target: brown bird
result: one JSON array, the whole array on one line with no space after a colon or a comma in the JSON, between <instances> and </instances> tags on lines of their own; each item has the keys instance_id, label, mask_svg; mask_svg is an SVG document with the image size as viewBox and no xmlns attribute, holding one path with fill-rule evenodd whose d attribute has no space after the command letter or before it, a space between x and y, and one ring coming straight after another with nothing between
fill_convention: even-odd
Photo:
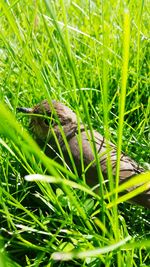
<instances>
[{"instance_id":1,"label":"brown bird","mask_svg":"<svg viewBox=\"0 0 150 267\"><path fill-rule=\"evenodd\" d=\"M60 102L54 100L49 103L46 99L32 108L17 108L17 110L26 113L32 114L30 123L30 127L36 138L37 143L41 146L47 145L46 146L45 152L49 157L53 158L57 156L57 160L64 162L68 165L71 170L75 170L72 162L74 162L79 178L83 173L83 166L84 164L85 175L87 182L90 186L94 186L98 184L97 173L97 168L95 159L94 154L91 143L92 143L89 130L86 131L83 124L80 125L80 134L78 128L77 118L75 113L69 108ZM144 169L137 164L134 160L122 153L120 159L120 171L119 180L120 184L130 179L131 177L144 172ZM95 146L99 156L99 161L102 173L106 180L107 174L107 155L108 155L105 138L98 132L93 130ZM132 202L136 203L145 207L150 208L150 188L148 190L138 195L132 199ZM113 143L109 142L110 148L109 154L110 156L112 168L112 174L115 175L116 169L117 155L117 151L116 147ZM131 191L137 187L133 186L127 191ZM70 150L72 155L72 160L68 150L68 146ZM60 156L60 147L63 154ZM80 159L83 157L83 160Z\"/></svg>"}]
</instances>

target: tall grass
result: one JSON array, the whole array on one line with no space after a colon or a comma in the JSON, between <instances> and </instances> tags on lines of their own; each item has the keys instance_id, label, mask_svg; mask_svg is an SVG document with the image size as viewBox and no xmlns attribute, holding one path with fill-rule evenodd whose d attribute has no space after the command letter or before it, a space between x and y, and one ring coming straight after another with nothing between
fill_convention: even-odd
<instances>
[{"instance_id":1,"label":"tall grass","mask_svg":"<svg viewBox=\"0 0 150 267\"><path fill-rule=\"evenodd\" d=\"M0 22L1 27L0 52L1 56L0 69L0 94L1 98L0 109L0 166L1 234L2 238L1 249L3 266L135 266L149 266L149 250L150 246L149 227L149 211L143 208L124 202L132 197L133 193L126 194L122 197L117 196L119 192L141 180L149 183L149 173L139 176L119 187L119 161L121 149L141 164L148 163L149 147L149 22L149 2L139 1L124 2L120 1L73 1L19 1L1 1L0 6L1 11ZM100 187L99 195L95 194L85 183L85 177L78 177L74 165L74 172L69 171L66 167L45 156L33 139L28 127L29 117L16 114L16 106L33 106L44 98L60 100L75 111L78 117L79 143L81 146L80 122L84 123L86 129L90 130L90 139L94 140L93 129L96 129L117 145L118 160L115 181L112 173L109 155L107 161L109 185L109 192L106 191L95 145L91 144L97 164ZM82 148L80 145L82 167L84 171ZM140 192L146 189L141 187Z\"/></svg>"}]
</instances>

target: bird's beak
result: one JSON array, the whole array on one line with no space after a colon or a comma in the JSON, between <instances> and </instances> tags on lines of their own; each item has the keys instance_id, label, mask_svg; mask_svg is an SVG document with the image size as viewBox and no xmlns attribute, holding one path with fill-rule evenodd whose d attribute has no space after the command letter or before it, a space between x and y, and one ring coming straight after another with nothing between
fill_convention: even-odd
<instances>
[{"instance_id":1,"label":"bird's beak","mask_svg":"<svg viewBox=\"0 0 150 267\"><path fill-rule=\"evenodd\" d=\"M29 113L33 113L33 109L32 108L18 107L17 106L17 110L16 108L17 112Z\"/></svg>"}]
</instances>

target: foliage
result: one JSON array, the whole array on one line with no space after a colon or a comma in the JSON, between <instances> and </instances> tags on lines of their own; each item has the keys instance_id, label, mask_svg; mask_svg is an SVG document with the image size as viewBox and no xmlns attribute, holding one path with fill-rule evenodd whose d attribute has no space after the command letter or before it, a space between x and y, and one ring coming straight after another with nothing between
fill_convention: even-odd
<instances>
[{"instance_id":1,"label":"foliage","mask_svg":"<svg viewBox=\"0 0 150 267\"><path fill-rule=\"evenodd\" d=\"M7 1L1 0L0 7L1 12L0 19L1 30L0 49L0 97L3 103L0 104L0 201L0 221L2 241L1 248L3 266L24 266L121 266L149 266L150 231L149 210L123 202L108 209L107 201L102 203L101 198L97 196L89 189L70 173L43 154L28 132L28 124L29 118L16 113L16 106L32 106L44 99L56 99L61 101L72 108L83 122L87 123L90 129L96 129L118 145L118 156L121 149L141 164L149 163L149 118L150 104L149 91L150 77L149 72L150 38L149 34L150 22L149 17L150 1L91 1L87 0L81 1L46 1L23 1L17 0ZM41 174L45 181L38 180L36 175L31 183L23 178L28 174ZM45 172L49 175L50 183L46 183Z\"/></svg>"}]
</instances>

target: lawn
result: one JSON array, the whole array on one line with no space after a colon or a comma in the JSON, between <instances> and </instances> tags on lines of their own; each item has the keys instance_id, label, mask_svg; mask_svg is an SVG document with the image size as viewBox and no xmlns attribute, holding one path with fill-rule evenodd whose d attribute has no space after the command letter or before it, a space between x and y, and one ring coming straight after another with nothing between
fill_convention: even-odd
<instances>
[{"instance_id":1,"label":"lawn","mask_svg":"<svg viewBox=\"0 0 150 267\"><path fill-rule=\"evenodd\" d=\"M117 146L117 156L123 151L141 165L147 171L150 161L150 67L150 1L129 1L67 0L47 1L15 0L9 1L1 0L0 8L0 143L0 257L1 267L30 266L35 267L66 266L117 267L137 267L150 266L150 210L127 202L127 194L122 198L117 194L118 186L116 182L113 195L105 187L100 176L101 194L97 195L86 184L84 177L80 177L44 154L39 147L29 126L29 114L24 114L17 112L17 107L33 107L44 99L60 101L73 110L77 115L79 125L81 120L92 133L94 128ZM150 179L150 172L145 175L141 175L141 179ZM108 177L111 186L111 168L109 168ZM117 168L115 180L119 178L119 169Z\"/></svg>"}]
</instances>

